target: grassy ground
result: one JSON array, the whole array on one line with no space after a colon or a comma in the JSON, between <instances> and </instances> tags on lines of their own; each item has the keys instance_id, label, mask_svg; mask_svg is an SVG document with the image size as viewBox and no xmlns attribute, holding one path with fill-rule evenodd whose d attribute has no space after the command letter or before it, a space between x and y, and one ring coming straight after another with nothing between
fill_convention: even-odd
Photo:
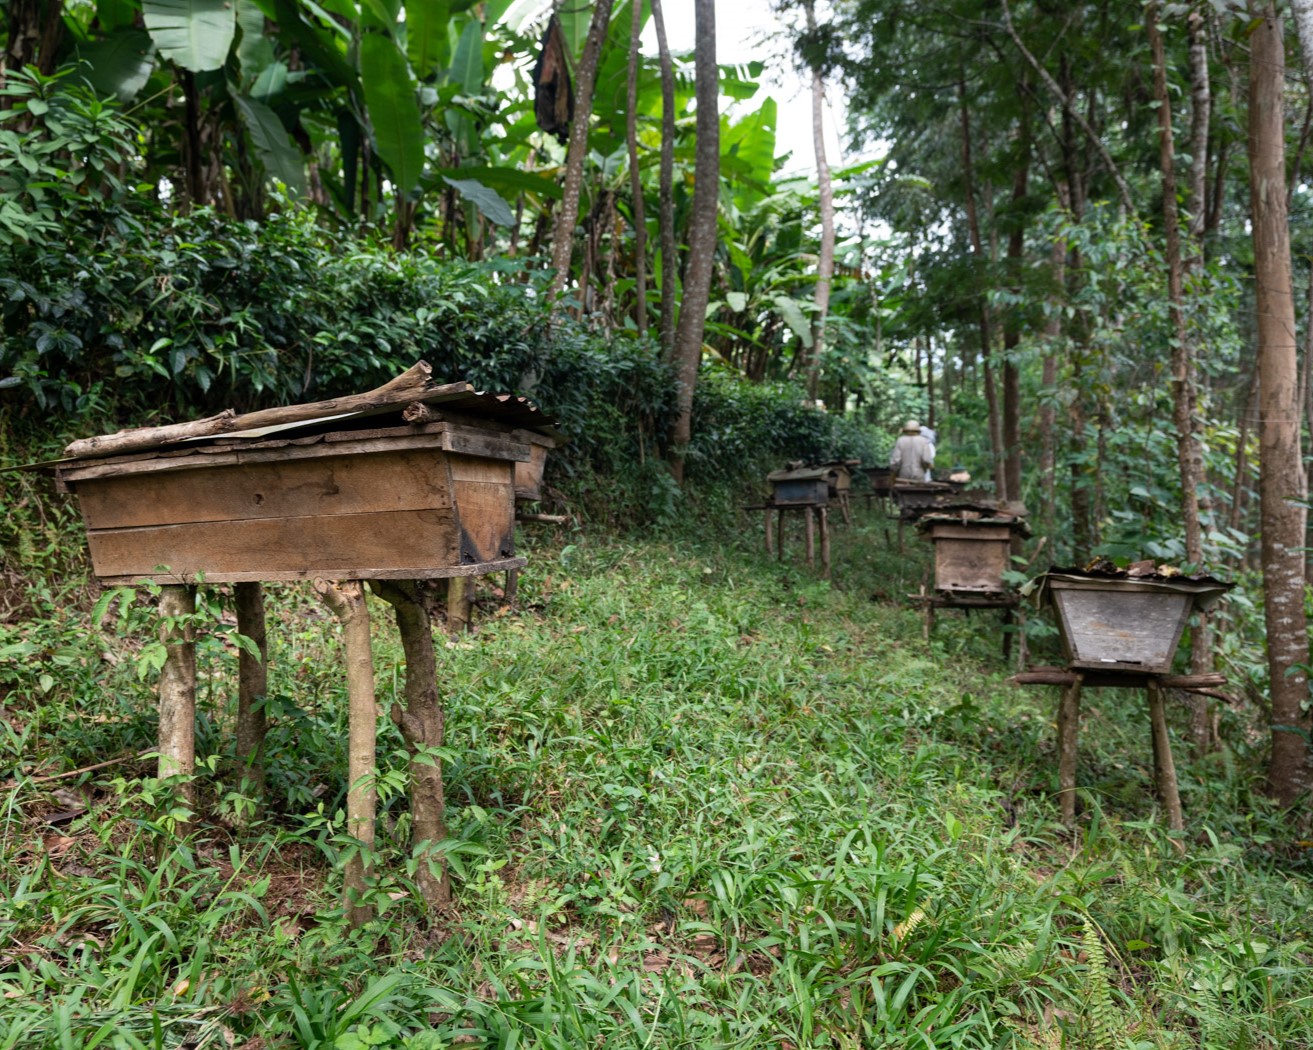
<instances>
[{"instance_id":1,"label":"grassy ground","mask_svg":"<svg viewBox=\"0 0 1313 1050\"><path fill-rule=\"evenodd\" d=\"M896 601L923 579L923 552L892 553L876 520L853 529L836 532L836 587L759 556L755 520L724 544L569 537L532 553L518 614L484 609L477 635L441 652L455 912L431 928L416 906L410 877L401 739L381 720L377 922L353 933L339 908L345 768L344 696L334 632L326 616L296 587L277 591L269 702L272 805L265 819L240 826L244 802L228 775L235 662L230 615L215 601L201 646L204 820L195 836L180 841L168 790L138 757L60 780L51 775L150 749L154 731L149 601L114 601L98 629L57 594L37 595L29 620L0 629L0 730L7 773L0 824L0 1048L181 1047L646 1048L1089 1047L1313 1047L1313 846L1259 798L1241 715L1223 719L1230 747L1194 764L1178 749L1188 834L1170 840L1152 798L1148 727L1138 695L1091 693L1084 722L1080 830L1072 837L1057 823L1050 695L1005 686L994 618L945 616L929 649L917 618ZM396 631L376 605L375 647L382 704L398 689Z\"/></svg>"}]
</instances>

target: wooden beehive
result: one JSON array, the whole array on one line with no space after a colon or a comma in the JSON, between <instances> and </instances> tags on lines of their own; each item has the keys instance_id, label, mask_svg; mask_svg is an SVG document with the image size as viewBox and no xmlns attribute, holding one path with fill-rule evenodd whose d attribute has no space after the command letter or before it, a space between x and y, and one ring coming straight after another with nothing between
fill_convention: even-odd
<instances>
[{"instance_id":1,"label":"wooden beehive","mask_svg":"<svg viewBox=\"0 0 1313 1050\"><path fill-rule=\"evenodd\" d=\"M994 594L1006 591L1003 574L1009 566L1010 548L1014 527L1009 523L987 519L983 521L960 520L928 522L925 531L934 545L935 565L935 587L937 591Z\"/></svg>"},{"instance_id":2,"label":"wooden beehive","mask_svg":"<svg viewBox=\"0 0 1313 1050\"><path fill-rule=\"evenodd\" d=\"M771 502L778 506L823 506L827 504L829 492L828 469L823 467L806 467L772 472L766 478L771 487Z\"/></svg>"},{"instance_id":3,"label":"wooden beehive","mask_svg":"<svg viewBox=\"0 0 1313 1050\"><path fill-rule=\"evenodd\" d=\"M893 468L884 466L862 468L869 482L871 493L882 496L889 496L893 490L894 482Z\"/></svg>"},{"instance_id":4,"label":"wooden beehive","mask_svg":"<svg viewBox=\"0 0 1313 1050\"><path fill-rule=\"evenodd\" d=\"M352 399L270 410L278 419L291 415L293 421L251 429L237 416L219 433L178 439L188 424L126 433L135 439L122 454L102 454L123 447L122 434L74 443L70 451L83 453L56 466L58 484L77 495L87 527L94 572L106 583L132 583L149 577L161 582L289 581L319 577L334 579L418 579L473 575L522 566L513 549L517 465L533 460L533 426L547 421L525 400L476 393L465 383L430 389L421 388L398 391L392 403L359 411L331 412ZM412 415L425 421L406 424Z\"/></svg>"},{"instance_id":5,"label":"wooden beehive","mask_svg":"<svg viewBox=\"0 0 1313 1050\"><path fill-rule=\"evenodd\" d=\"M514 475L515 499L528 502L538 501L541 497L541 489L548 453L557 446L557 441L550 435L530 430L515 430L512 436L528 444L529 450L529 459L515 462Z\"/></svg>"},{"instance_id":6,"label":"wooden beehive","mask_svg":"<svg viewBox=\"0 0 1313 1050\"><path fill-rule=\"evenodd\" d=\"M1045 578L1045 594L1056 610L1061 641L1072 668L1168 674L1188 617L1197 605L1202 605L1222 594L1229 586L1210 579L1196 581L1179 577L1166 580L1084 576L1050 573Z\"/></svg>"}]
</instances>

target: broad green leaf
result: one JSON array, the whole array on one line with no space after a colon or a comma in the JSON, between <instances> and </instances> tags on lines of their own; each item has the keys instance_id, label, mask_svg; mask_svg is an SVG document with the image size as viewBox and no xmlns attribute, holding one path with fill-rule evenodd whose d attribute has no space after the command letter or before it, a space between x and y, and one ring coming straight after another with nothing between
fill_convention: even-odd
<instances>
[{"instance_id":1,"label":"broad green leaf","mask_svg":"<svg viewBox=\"0 0 1313 1050\"><path fill-rule=\"evenodd\" d=\"M360 46L360 69L367 110L373 133L375 149L391 171L394 185L400 193L409 193L417 187L424 164L424 136L414 83L405 59L391 38L378 32L364 34Z\"/></svg>"},{"instance_id":2,"label":"broad green leaf","mask_svg":"<svg viewBox=\"0 0 1313 1050\"><path fill-rule=\"evenodd\" d=\"M238 0L236 14L240 35L237 46L237 54L244 84L252 83L274 60L273 40L264 34L265 16L260 7L251 0Z\"/></svg>"},{"instance_id":3,"label":"broad green leaf","mask_svg":"<svg viewBox=\"0 0 1313 1050\"><path fill-rule=\"evenodd\" d=\"M748 301L748 295L743 292L728 292L726 295L726 301L732 310L736 312L741 312L746 309Z\"/></svg>"},{"instance_id":4,"label":"broad green leaf","mask_svg":"<svg viewBox=\"0 0 1313 1050\"><path fill-rule=\"evenodd\" d=\"M250 95L261 101L266 102L283 91L288 83L289 72L285 64L280 61L276 61L265 67L255 81L250 90Z\"/></svg>"},{"instance_id":5,"label":"broad green leaf","mask_svg":"<svg viewBox=\"0 0 1313 1050\"><path fill-rule=\"evenodd\" d=\"M566 4L557 12L567 50L573 66L577 64L581 58L591 21L593 4L583 2L575 4Z\"/></svg>"},{"instance_id":6,"label":"broad green leaf","mask_svg":"<svg viewBox=\"0 0 1313 1050\"><path fill-rule=\"evenodd\" d=\"M131 102L147 81L154 68L154 46L148 34L142 30L129 28L115 32L97 41L81 44L77 47L77 55L84 64L82 72L89 84L101 95L114 95L122 104Z\"/></svg>"},{"instance_id":7,"label":"broad green leaf","mask_svg":"<svg viewBox=\"0 0 1313 1050\"><path fill-rule=\"evenodd\" d=\"M464 199L472 203L487 220L498 225L509 227L514 225L514 214L501 196L491 189L475 179L454 179L443 175L444 181L458 191Z\"/></svg>"},{"instance_id":8,"label":"broad green leaf","mask_svg":"<svg viewBox=\"0 0 1313 1050\"><path fill-rule=\"evenodd\" d=\"M360 6L361 20L361 26L365 28L379 28L391 33L395 33L402 0L363 0Z\"/></svg>"},{"instance_id":9,"label":"broad green leaf","mask_svg":"<svg viewBox=\"0 0 1313 1050\"><path fill-rule=\"evenodd\" d=\"M300 151L292 142L277 115L265 105L255 99L234 94L233 99L250 133L258 154L269 173L279 179L291 189L301 195L305 194L304 167Z\"/></svg>"},{"instance_id":10,"label":"broad green leaf","mask_svg":"<svg viewBox=\"0 0 1313 1050\"><path fill-rule=\"evenodd\" d=\"M476 19L470 18L465 25L456 47L448 79L461 87L464 92L471 95L480 93L483 85L483 57L482 53L483 27Z\"/></svg>"},{"instance_id":11,"label":"broad green leaf","mask_svg":"<svg viewBox=\"0 0 1313 1050\"><path fill-rule=\"evenodd\" d=\"M356 70L348 63L341 50L335 31L303 18L296 0L273 0L280 32L284 34L299 47L303 58L334 83L352 90L359 88Z\"/></svg>"},{"instance_id":12,"label":"broad green leaf","mask_svg":"<svg viewBox=\"0 0 1313 1050\"><path fill-rule=\"evenodd\" d=\"M777 295L771 298L782 318L791 330L801 339L804 346L810 348L812 344L812 335L811 326L803 312L801 305L798 301L790 297L782 295Z\"/></svg>"},{"instance_id":13,"label":"broad green leaf","mask_svg":"<svg viewBox=\"0 0 1313 1050\"><path fill-rule=\"evenodd\" d=\"M143 0L142 10L146 27L161 55L193 73L220 69L224 63L232 44L236 29L235 13L230 0Z\"/></svg>"},{"instance_id":14,"label":"broad green leaf","mask_svg":"<svg viewBox=\"0 0 1313 1050\"><path fill-rule=\"evenodd\" d=\"M540 174L509 167L464 167L441 169L437 174L441 177L463 177L475 179L504 196L513 196L521 191L552 199L560 199L563 194L560 182Z\"/></svg>"},{"instance_id":15,"label":"broad green leaf","mask_svg":"<svg viewBox=\"0 0 1313 1050\"><path fill-rule=\"evenodd\" d=\"M448 62L450 52L448 32L448 23L450 19L450 3L446 0L410 0L406 5L406 40L407 54L415 74L420 80L424 80Z\"/></svg>"},{"instance_id":16,"label":"broad green leaf","mask_svg":"<svg viewBox=\"0 0 1313 1050\"><path fill-rule=\"evenodd\" d=\"M139 6L131 0L99 0L96 4L96 18L102 32L107 33L122 27L129 27L133 25Z\"/></svg>"}]
</instances>

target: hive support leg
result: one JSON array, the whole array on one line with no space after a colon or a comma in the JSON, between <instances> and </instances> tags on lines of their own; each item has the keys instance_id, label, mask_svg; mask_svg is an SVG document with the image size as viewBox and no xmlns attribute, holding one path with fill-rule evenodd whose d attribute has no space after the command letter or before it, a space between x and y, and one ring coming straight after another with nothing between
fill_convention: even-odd
<instances>
[{"instance_id":1,"label":"hive support leg","mask_svg":"<svg viewBox=\"0 0 1313 1050\"><path fill-rule=\"evenodd\" d=\"M929 643L932 636L935 623L935 607L932 601L924 601L923 635L925 642Z\"/></svg>"},{"instance_id":2,"label":"hive support leg","mask_svg":"<svg viewBox=\"0 0 1313 1050\"><path fill-rule=\"evenodd\" d=\"M375 758L377 709L374 684L369 617L363 586L360 582L314 580L314 589L340 622L343 634L349 701L347 832L358 842L358 848L346 861L344 876L344 902L351 925L359 928L373 917L372 907L362 901L367 881L372 875L376 811Z\"/></svg>"},{"instance_id":3,"label":"hive support leg","mask_svg":"<svg viewBox=\"0 0 1313 1050\"><path fill-rule=\"evenodd\" d=\"M1017 631L1017 671L1023 671L1029 663L1027 639L1025 628L1025 617L1023 611L1018 610L1016 619Z\"/></svg>"},{"instance_id":4,"label":"hive support leg","mask_svg":"<svg viewBox=\"0 0 1313 1050\"><path fill-rule=\"evenodd\" d=\"M1156 680L1150 679L1146 687L1150 716L1157 792L1167 818L1169 830L1180 833L1183 829L1183 817L1173 756L1171 750L1162 689Z\"/></svg>"},{"instance_id":5,"label":"hive support leg","mask_svg":"<svg viewBox=\"0 0 1313 1050\"><path fill-rule=\"evenodd\" d=\"M813 568L815 563L815 508L803 507L806 541L806 560L808 568Z\"/></svg>"},{"instance_id":6,"label":"hive support leg","mask_svg":"<svg viewBox=\"0 0 1313 1050\"><path fill-rule=\"evenodd\" d=\"M443 769L437 753L444 741L444 713L436 682L436 660L432 623L432 600L423 583L418 581L378 581L371 584L377 593L394 607L406 663L404 707L394 704L389 715L401 731L409 756L413 854L417 862L417 881L431 923L448 910L452 897L449 876L439 848L447 837Z\"/></svg>"},{"instance_id":7,"label":"hive support leg","mask_svg":"<svg viewBox=\"0 0 1313 1050\"><path fill-rule=\"evenodd\" d=\"M190 585L166 585L161 588L159 602L161 640L166 647L165 661L161 669L159 692L158 776L162 779L173 776L192 777L195 767L196 663L194 637L191 625L180 621L195 614L196 589ZM179 788L179 799L189 812L194 812L196 804L196 786L189 779ZM185 833L191 827L184 823L179 829Z\"/></svg>"},{"instance_id":8,"label":"hive support leg","mask_svg":"<svg viewBox=\"0 0 1313 1050\"><path fill-rule=\"evenodd\" d=\"M780 561L784 560L785 537L786 528L785 521L785 509L781 506L777 511L777 556Z\"/></svg>"},{"instance_id":9,"label":"hive support leg","mask_svg":"<svg viewBox=\"0 0 1313 1050\"><path fill-rule=\"evenodd\" d=\"M448 578L447 587L446 614L448 633L453 637L457 637L469 630L472 604L472 581L470 577L456 576Z\"/></svg>"},{"instance_id":10,"label":"hive support leg","mask_svg":"<svg viewBox=\"0 0 1313 1050\"><path fill-rule=\"evenodd\" d=\"M266 711L268 646L262 584L257 581L234 584L235 603L238 633L250 640L257 652L253 653L242 647L239 652L239 681L236 729L236 743L240 779L246 783L241 794L255 801L257 809L262 805L265 791L264 746L267 727ZM238 814L239 821L248 814Z\"/></svg>"},{"instance_id":11,"label":"hive support leg","mask_svg":"<svg viewBox=\"0 0 1313 1050\"><path fill-rule=\"evenodd\" d=\"M827 508L822 507L819 511L820 523L820 537L822 572L824 578L829 579L831 574L831 554L830 537Z\"/></svg>"},{"instance_id":12,"label":"hive support leg","mask_svg":"<svg viewBox=\"0 0 1313 1050\"><path fill-rule=\"evenodd\" d=\"M509 569L507 572L504 596L506 605L513 607L516 605L518 597L518 584L520 569Z\"/></svg>"},{"instance_id":13,"label":"hive support leg","mask_svg":"<svg viewBox=\"0 0 1313 1050\"><path fill-rule=\"evenodd\" d=\"M1002 659L1005 664L1009 661L1011 653L1014 617L1012 608L1005 606L1002 612Z\"/></svg>"},{"instance_id":14,"label":"hive support leg","mask_svg":"<svg viewBox=\"0 0 1313 1050\"><path fill-rule=\"evenodd\" d=\"M840 507L845 525L852 526L852 519L849 494L845 492L840 497Z\"/></svg>"},{"instance_id":15,"label":"hive support leg","mask_svg":"<svg viewBox=\"0 0 1313 1050\"><path fill-rule=\"evenodd\" d=\"M1059 703L1057 726L1059 754L1059 790L1062 822L1069 828L1075 827L1076 780L1081 682L1079 675L1076 682L1062 690Z\"/></svg>"},{"instance_id":16,"label":"hive support leg","mask_svg":"<svg viewBox=\"0 0 1313 1050\"><path fill-rule=\"evenodd\" d=\"M763 513L764 521L765 549L767 556L773 554L772 527L772 519L771 521L772 508L766 507Z\"/></svg>"}]
</instances>

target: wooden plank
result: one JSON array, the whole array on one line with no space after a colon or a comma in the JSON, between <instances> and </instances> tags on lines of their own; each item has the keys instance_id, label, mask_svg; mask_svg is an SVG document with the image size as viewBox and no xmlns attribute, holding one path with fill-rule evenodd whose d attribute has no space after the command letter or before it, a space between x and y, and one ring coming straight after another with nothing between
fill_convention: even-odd
<instances>
[{"instance_id":1,"label":"wooden plank","mask_svg":"<svg viewBox=\"0 0 1313 1050\"><path fill-rule=\"evenodd\" d=\"M104 477L78 482L76 492L89 529L125 528L197 522L351 514L385 511L451 508L452 497L442 465L446 454L427 449L383 452L370 455L319 456L250 464L197 464L196 469Z\"/></svg>"},{"instance_id":2,"label":"wooden plank","mask_svg":"<svg viewBox=\"0 0 1313 1050\"><path fill-rule=\"evenodd\" d=\"M514 483L516 500L535 501L541 499L541 487L548 455L554 443L545 444L531 440L528 445L530 456L529 460L516 463ZM538 436L526 431L517 431L516 436L523 434L532 439Z\"/></svg>"},{"instance_id":3,"label":"wooden plank","mask_svg":"<svg viewBox=\"0 0 1313 1050\"><path fill-rule=\"evenodd\" d=\"M942 538L937 533L934 537L936 589L946 591L1000 592L1004 590L1003 573L1008 566L1009 548L1007 530L1003 530L1004 538L1000 540L983 540L975 536L964 539Z\"/></svg>"},{"instance_id":4,"label":"wooden plank","mask_svg":"<svg viewBox=\"0 0 1313 1050\"><path fill-rule=\"evenodd\" d=\"M479 576L523 568L528 562L522 556L489 562L449 566L415 565L398 568L381 568L363 567L337 573L336 580L387 580L447 579L453 577ZM248 572L218 573L205 576L206 583L273 582L303 582L309 577L303 572ZM195 582L195 578L161 572L154 572L117 576L97 576L102 584L109 586L138 584L148 579L163 583Z\"/></svg>"},{"instance_id":5,"label":"wooden plank","mask_svg":"<svg viewBox=\"0 0 1313 1050\"><path fill-rule=\"evenodd\" d=\"M512 461L527 461L530 457L530 447L523 443L474 428L449 426L442 438L442 448L447 451L488 458Z\"/></svg>"},{"instance_id":6,"label":"wooden plank","mask_svg":"<svg viewBox=\"0 0 1313 1050\"><path fill-rule=\"evenodd\" d=\"M1004 525L972 525L943 522L933 522L925 526L933 539L950 539L985 542L997 541L1010 542L1011 529Z\"/></svg>"},{"instance_id":7,"label":"wooden plank","mask_svg":"<svg viewBox=\"0 0 1313 1050\"><path fill-rule=\"evenodd\" d=\"M88 537L94 569L98 576L152 576L161 565L171 574L188 580L203 572L207 580L259 580L314 577L361 578L361 566L385 569L419 566L441 567L461 564L458 523L451 508L231 521L89 531Z\"/></svg>"},{"instance_id":8,"label":"wooden plank","mask_svg":"<svg viewBox=\"0 0 1313 1050\"><path fill-rule=\"evenodd\" d=\"M461 560L481 562L514 555L514 473L513 464L451 454L448 459L452 480L454 501L460 527Z\"/></svg>"},{"instance_id":9,"label":"wooden plank","mask_svg":"<svg viewBox=\"0 0 1313 1050\"><path fill-rule=\"evenodd\" d=\"M1071 589L1055 587L1051 590L1059 616L1061 634L1073 667L1138 670L1142 672L1164 674L1169 672L1192 602L1191 594L1181 591L1121 589L1115 590Z\"/></svg>"}]
</instances>

